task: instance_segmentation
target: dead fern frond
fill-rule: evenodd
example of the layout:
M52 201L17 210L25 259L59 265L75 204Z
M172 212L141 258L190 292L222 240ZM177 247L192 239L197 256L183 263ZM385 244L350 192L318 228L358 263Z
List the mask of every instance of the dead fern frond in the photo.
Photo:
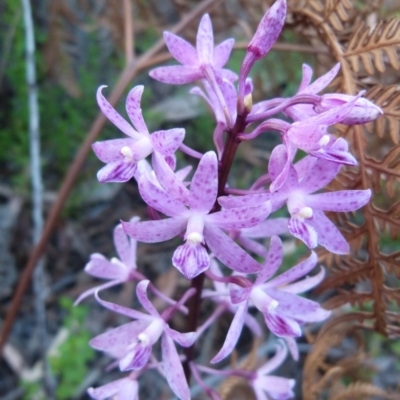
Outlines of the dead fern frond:
M337 395L329 397L329 400L353 400L355 399L360 400L364 400L370 399L376 396L383 399L394 400L397 398L394 394L390 394L383 390L371 384L362 382L358 382L351 384L347 387L340 393Z
M347 372L366 360L366 354L363 349L364 345L362 337L356 332L356 326L352 321L362 320L365 316L361 313L353 313L333 318L324 325L313 342L313 346L305 361L303 372L303 398L306 400L316 400ZM344 342L345 337L354 339L354 345L352 351L347 348L333 352L334 348L339 348ZM336 362L334 354L341 354L340 363Z
M368 131L372 133L376 132L378 136L382 138L384 133L389 133L389 135L394 144L399 144L400 132L400 87L397 85L392 85L388 87L383 87L378 84L367 92L366 97L383 109L384 115L374 122L367 124ZM399 27L399 44L400 42L400 25Z
M317 0L309 2L310 8L316 12L323 15L323 23L329 22L335 30L340 31L344 29L343 23L349 19L349 12L352 8L352 3L348 0L328 0L326 1Z
M347 50L345 51L344 56L350 63L353 70L356 72L360 72L360 63L363 65L367 73L371 75L375 74L375 69L380 72L384 72L388 63L396 70L400 69L400 65L398 52L400 47L400 21L396 16L388 21L380 21L372 31L364 22L360 23L348 42Z

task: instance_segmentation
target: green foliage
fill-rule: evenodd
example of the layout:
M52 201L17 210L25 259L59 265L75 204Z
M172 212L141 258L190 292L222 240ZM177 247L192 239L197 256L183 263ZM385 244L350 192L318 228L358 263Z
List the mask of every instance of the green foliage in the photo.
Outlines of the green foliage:
M90 123L98 112L95 96L95 88L101 83L112 85L112 81L104 82L104 67L98 61L101 43L94 32L88 34L88 51L84 60L80 60L77 69L71 72L81 93L80 98L72 97L60 85L49 78L42 52L44 43L47 38L44 26L35 23L37 80L40 120L40 134L42 161L42 169L46 188L51 190L58 189L61 180L68 169L77 151L87 134ZM0 35L0 44L9 41L9 51L6 58L1 61L4 67L1 86L6 89L0 90L0 94L4 99L4 104L0 109L0 135L2 142L0 149L0 166L5 178L22 192L28 190L29 184L29 152L28 129L29 118L27 86L26 82L25 35L22 17L16 18L21 12L21 3L10 0L6 0L5 12L0 16L0 23L7 28ZM107 59L107 75L116 69L117 57ZM7 37L8 33L14 26L14 34L11 38Z
M83 306L74 307L71 299L63 296L60 300L61 307L66 310L68 314L64 322L64 327L69 331L69 335L66 341L59 346L58 354L49 358L51 369L58 379L57 398L61 400L71 398L87 373L88 369L88 363L93 359L95 354L92 348L87 345L91 338L91 334L84 326L84 322L88 313L88 308Z
M94 350L87 345L92 335L84 325L88 312L88 307L82 306L74 307L73 302L69 297L61 297L60 302L60 306L67 314L63 324L63 329L67 329L68 335L65 341L61 343L54 354L49 356L48 360L52 371L58 382L56 396L58 400L70 399L74 396L78 387L88 372L88 365L95 355ZM45 398L42 396L39 382L22 382L25 389L24 400L41 400Z

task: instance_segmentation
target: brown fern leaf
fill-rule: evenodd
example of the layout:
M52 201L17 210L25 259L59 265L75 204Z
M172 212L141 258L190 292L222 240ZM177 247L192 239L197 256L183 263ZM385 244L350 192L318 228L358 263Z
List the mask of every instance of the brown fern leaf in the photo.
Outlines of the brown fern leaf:
M385 391L371 384L362 382L355 382L347 387L340 393L334 396L329 397L329 400L355 400L353 399L361 400L365 400L375 398L378 396L382 399L394 400L398 398L397 395L388 393Z
M399 266L400 262L400 252L393 252L393 253L386 255L382 255L381 262L388 274L392 274L396 276L397 279L400 279L400 270ZM399 293L400 293L400 289L396 289Z
M356 306L361 307L369 301L373 300L373 295L369 292L360 293L354 292L350 292L343 290L338 290L338 294L336 296L332 297L324 303L323 302L323 307L330 310L337 308L345 304L349 304L352 306Z
M352 68L356 73L360 71L360 62L368 74L372 75L375 73L375 69L380 72L384 72L388 63L396 70L400 69L400 65L398 52L400 47L400 21L396 16L388 21L380 21L372 31L364 22L360 23L348 42L347 50L345 51L344 56L350 63Z
M323 19L324 23L328 21L335 30L340 31L344 29L343 22L347 21L349 18L348 12L352 9L352 3L348 0L326 0L325 2L317 1L313 1L309 3L311 8L318 13L323 15Z
M330 275L320 284L316 290L316 293L321 293L329 289L334 288L339 288L346 284L349 285L354 285L360 282L368 280L370 276L370 272L368 264L360 261L350 255L345 257L341 256L340 263L333 265L330 269Z
M333 318L325 323L313 341L312 349L306 358L303 370L303 399L308 400L316 400L324 397L326 393L335 381L339 381L349 366L359 365L366 357L363 348L363 342L360 336L355 333L356 323L365 319L365 313L352 313ZM350 354L347 349L345 360L342 359L340 365L329 359L329 354L332 349L342 344L345 337L352 336L355 340L355 345L354 352Z
M369 132L376 132L381 138L384 133L388 132L391 139L395 144L399 144L400 132L400 89L398 85L392 85L386 88L379 85L376 85L366 93L366 97L382 108L384 115L374 122L370 123L366 126Z
M348 20L352 18L351 11L353 11L352 2L349 0L307 0L303 1L293 0L289 4L289 10L297 14L298 13L302 15L301 10L306 10L306 14L310 13L315 16L318 21L318 24L329 24L336 31L341 31L344 29L344 25Z
M374 200L380 200L379 205L388 205L391 203L387 200L398 198L400 179L400 147L395 147L385 151L387 151L387 153L382 160L379 161L366 155L364 164L367 169L367 173L371 183L371 186L375 195L379 193L383 193L387 195L390 199L383 199L379 196Z

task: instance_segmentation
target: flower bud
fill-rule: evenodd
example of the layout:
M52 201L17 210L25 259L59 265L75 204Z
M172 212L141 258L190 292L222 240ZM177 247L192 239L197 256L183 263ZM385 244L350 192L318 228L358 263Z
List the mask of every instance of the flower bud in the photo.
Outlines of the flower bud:
M259 59L265 56L275 42L281 31L285 20L286 12L286 0L277 0L265 14L260 23L255 34L247 47L247 51L252 53L255 59Z
M370 122L378 118L384 112L380 108L367 99L359 97L356 101L354 106L346 118L341 121L342 124L351 125L362 124ZM318 113L322 113L334 108L345 104L353 100L354 96L343 94L323 94L321 97L319 102L314 106L314 110Z

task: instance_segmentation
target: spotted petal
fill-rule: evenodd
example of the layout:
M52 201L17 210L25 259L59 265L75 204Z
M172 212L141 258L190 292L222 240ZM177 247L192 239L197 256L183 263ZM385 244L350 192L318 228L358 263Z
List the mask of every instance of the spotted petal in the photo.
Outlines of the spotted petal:
M162 337L162 349L163 369L167 380L170 387L176 396L181 400L191 400L190 392L185 376L181 361L176 349L174 343L172 339L169 335L165 334Z
M184 218L169 218L163 220L136 222L138 223L121 222L126 233L134 239L147 243L156 243L168 240L180 234L184 230L188 220Z
M126 109L131 121L135 127L140 133L145 135L149 134L146 124L144 121L141 108L141 99L144 88L144 85L139 85L131 89L126 99Z
M106 99L102 94L102 89L107 86L100 86L97 91L96 95L98 104L101 110L106 117L107 118L124 133L129 136L133 138L139 139L141 135L139 132L135 131L131 125L118 113Z
M195 48L189 43L185 40L174 34L169 32L164 32L164 39L169 51L174 58L179 62L184 65L196 65L198 61L197 53Z

